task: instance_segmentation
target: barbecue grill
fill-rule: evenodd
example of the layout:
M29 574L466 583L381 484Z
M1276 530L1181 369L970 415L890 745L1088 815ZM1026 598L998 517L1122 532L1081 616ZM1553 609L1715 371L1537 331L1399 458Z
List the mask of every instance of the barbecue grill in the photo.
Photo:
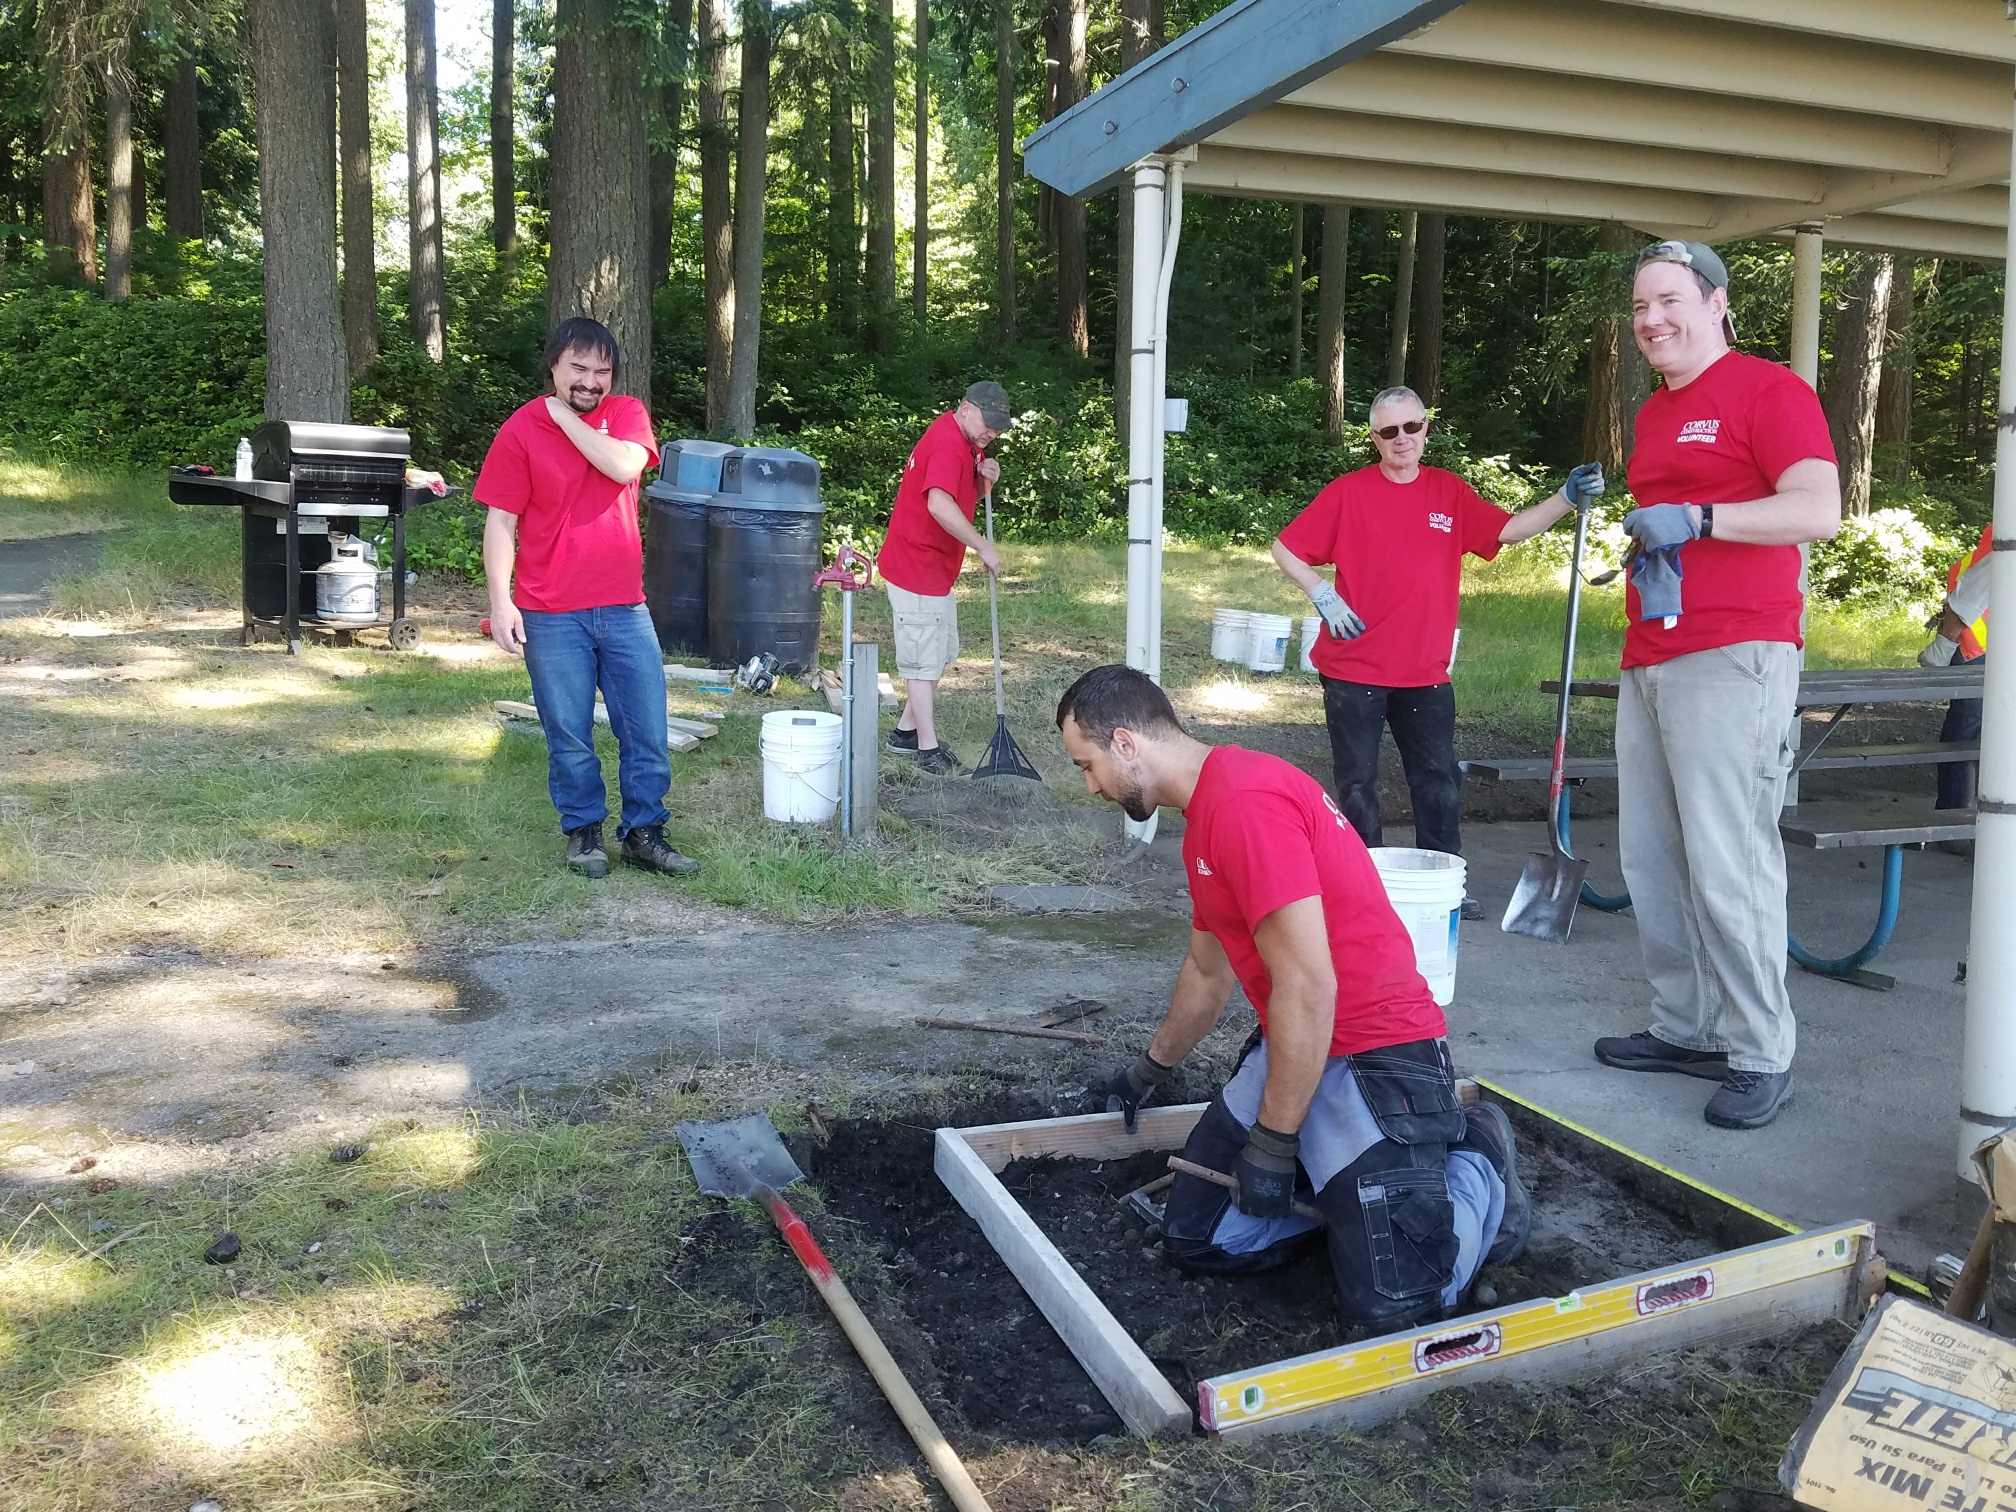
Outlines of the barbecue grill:
M169 498L177 504L238 507L242 513L243 643L250 644L267 631L283 635L290 654L298 653L303 631L331 636L340 644L349 644L358 630L383 628L393 649L410 650L420 643L419 625L405 616L405 514L437 497L431 489L406 486L410 439L404 430L312 422L268 421L252 433L253 475L250 479L178 472L169 477ZM315 611L317 570L332 559L331 535L357 536L364 520L386 521L391 529L391 618L324 620Z

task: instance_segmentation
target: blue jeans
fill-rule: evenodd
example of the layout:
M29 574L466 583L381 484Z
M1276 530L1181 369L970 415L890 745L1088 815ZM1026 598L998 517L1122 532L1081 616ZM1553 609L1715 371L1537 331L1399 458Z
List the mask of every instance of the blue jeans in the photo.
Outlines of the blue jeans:
M595 692L600 687L618 745L622 812L618 838L636 828L666 823L670 814L665 802L671 780L666 721L666 687L661 650L646 605L641 603L554 613L523 610L526 663L549 752L549 792L566 832L607 818L606 785L594 744Z
M1975 803L1978 763L1948 763L1937 765L1935 810L1970 809ZM1979 699L1957 699L1949 702L1947 713L1938 738L1943 742L1965 742L1980 740L1983 718L1983 701ZM1956 659L1955 666L1979 662L1982 658Z

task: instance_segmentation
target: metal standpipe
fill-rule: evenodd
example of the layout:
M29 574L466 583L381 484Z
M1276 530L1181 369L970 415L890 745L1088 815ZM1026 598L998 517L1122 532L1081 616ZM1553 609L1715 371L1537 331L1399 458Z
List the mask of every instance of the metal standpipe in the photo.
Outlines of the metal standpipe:
M853 649L853 590L844 586L841 591L842 607L842 635L841 646L843 707L845 728L842 733L840 787L841 834L851 839L854 835L853 794L855 691L855 673Z
M2016 930L2010 924L2016 906L2016 655L1986 657L1961 1086L1956 1173L1965 1181L1976 1179L1970 1157L1973 1146L2016 1121ZM1990 618L2016 622L2016 606L2002 612L2001 603L2016 604L2016 481L2016 275L2016 215L2007 229L1993 504L1994 548L1990 555Z
M1156 379L1156 310L1162 262L1167 172L1159 158L1138 162L1132 170L1134 203L1130 375L1127 596L1125 661L1128 666L1150 673L1157 656L1154 589L1158 566L1155 497L1157 449L1164 396ZM1124 820L1124 834L1145 844L1154 839L1158 815L1144 821Z
M1818 390L1824 239L1824 222L1807 222L1794 227L1794 258L1790 340L1791 370L1811 388ZM1800 635L1803 644L1806 637L1807 615L1805 604L1809 581L1810 546L1802 543L1799 548L1801 562L1799 584L1801 596ZM1800 777L1796 768L1787 780L1782 802L1785 808L1797 808L1800 802ZM1802 717L1795 709L1788 734L1792 750L1799 750L1803 739ZM1803 671L1806 659L1802 644L1799 663Z

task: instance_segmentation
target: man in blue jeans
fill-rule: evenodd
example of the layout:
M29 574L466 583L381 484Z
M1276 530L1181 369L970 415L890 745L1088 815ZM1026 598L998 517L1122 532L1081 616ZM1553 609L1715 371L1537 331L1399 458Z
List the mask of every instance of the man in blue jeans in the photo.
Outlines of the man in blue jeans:
M487 507L483 557L490 590L492 639L507 652L524 655L549 749L549 790L567 837L566 865L593 879L609 871L601 826L607 814L605 779L593 744L596 691L600 688L618 746L622 812L618 836L625 863L668 875L692 874L699 866L664 839L671 771L667 744L666 691L661 650L644 600L638 508L639 478L656 457L650 419L639 399L612 392L621 357L611 331L596 321L574 317L555 327L542 360L553 390L510 415L487 454L472 494Z

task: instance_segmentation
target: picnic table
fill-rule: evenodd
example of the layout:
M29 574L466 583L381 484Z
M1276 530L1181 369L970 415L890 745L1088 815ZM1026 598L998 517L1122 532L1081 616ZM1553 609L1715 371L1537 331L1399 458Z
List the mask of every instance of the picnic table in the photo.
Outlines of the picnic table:
M1837 959L1815 956L1788 935L1788 955L1809 972L1881 990L1894 986L1894 978L1865 969L1889 944L1900 906L1903 847L1973 838L1974 813L1960 810L1897 814L1866 806L1833 813L1800 813L1796 780L1802 770L1834 770L1934 764L1978 759L1978 742L1924 742L1821 752L1842 721L1856 706L1895 702L1933 702L1981 697L1986 670L1979 662L1941 667L1803 669L1795 699L1797 709L1831 708L1833 712L1816 739L1802 743L1790 774L1789 801L1779 829L1787 842L1821 850L1881 844L1885 851L1878 919L1866 943ZM1621 678L1574 678L1570 696L1618 699ZM1617 774L1615 760L1575 759L1565 764L1570 782ZM1523 761L1465 763L1467 768L1492 777L1512 780L1526 775ZM1581 901L1613 913L1631 905L1628 892L1606 897L1584 882ZM1569 794L1565 786L1554 820L1564 850L1569 848ZM1542 690L1558 696L1561 683L1558 678L1543 681Z

